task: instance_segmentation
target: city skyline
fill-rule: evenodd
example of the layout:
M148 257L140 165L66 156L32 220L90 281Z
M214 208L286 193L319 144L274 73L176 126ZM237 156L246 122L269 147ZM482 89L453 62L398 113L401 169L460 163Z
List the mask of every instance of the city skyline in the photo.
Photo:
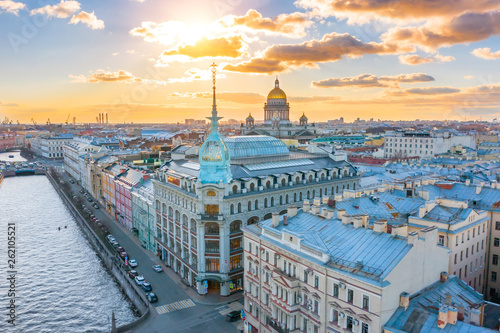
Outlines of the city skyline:
M209 65L214 61L219 64L217 93L219 114L226 119L244 119L250 112L258 120L262 120L264 103L277 75L290 103L290 119L295 122L304 112L313 123L343 117L347 121L363 118L407 120L416 119L458 120L475 119L491 120L498 117L499 74L493 71L500 55L500 3L488 1L459 1L451 10L447 1L418 2L405 1L389 4L371 0L356 1L358 6L342 1L302 0L292 3L284 1L254 1L249 4L239 0L191 1L180 4L150 0L135 0L114 6L96 1L54 1L50 2L0 1L0 26L6 35L0 42L1 73L0 116L26 123L32 118L43 124L48 117L53 122L63 123L70 113L79 122L94 122L97 113L108 113L112 123L133 122L180 122L187 118L201 119L209 114L211 92Z

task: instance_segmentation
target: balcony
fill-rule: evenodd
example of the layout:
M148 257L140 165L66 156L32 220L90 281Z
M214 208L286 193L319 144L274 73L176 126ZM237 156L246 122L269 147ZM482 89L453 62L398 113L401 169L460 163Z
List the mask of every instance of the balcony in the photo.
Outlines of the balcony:
M271 329L272 332L281 333L290 333L293 332L289 329L285 327L283 327L278 323L271 319L270 318L267 322L267 324Z
M224 220L224 216L221 214L216 214L212 215L206 214L199 214L199 218L202 220L207 221L220 221Z

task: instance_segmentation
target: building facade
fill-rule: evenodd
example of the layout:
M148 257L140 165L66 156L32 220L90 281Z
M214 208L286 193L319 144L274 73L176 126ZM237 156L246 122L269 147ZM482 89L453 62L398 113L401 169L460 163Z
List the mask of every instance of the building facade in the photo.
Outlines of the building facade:
M132 230L132 196L131 192L133 188L143 183L147 179L149 178L149 175L143 173L132 169L129 169L124 172L116 176L114 181L115 185L115 197L116 219L130 231Z
M39 136L31 140L31 147L35 155L48 159L63 159L63 146L69 144L73 138L73 134L60 134L56 136Z
M383 331L383 326L397 308L402 293L413 294L438 280L448 264L448 251L437 244L437 228L431 227L416 233L410 233L408 238L395 237L385 233L383 228L366 229L367 219L358 218L343 222L333 218L333 210L321 208L319 198L317 204L304 208L306 212L292 205L282 217L275 213L270 220L244 227L245 269L245 310L247 331L267 333L284 332L341 332L374 333Z
M137 231L137 235L144 247L155 253L157 252L157 248L155 239L156 235L155 215L153 187L151 179L147 179L140 185L132 189L132 225Z

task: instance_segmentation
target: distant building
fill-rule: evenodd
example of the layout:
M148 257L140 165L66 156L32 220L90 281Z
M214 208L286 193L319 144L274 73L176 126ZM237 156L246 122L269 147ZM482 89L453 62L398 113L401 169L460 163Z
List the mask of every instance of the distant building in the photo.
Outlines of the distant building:
M151 179L146 179L142 184L132 189L131 196L132 194L132 226L137 232L138 237L144 247L155 253L157 252L157 248L155 239L156 235L154 200L153 185Z
M31 147L35 155L48 159L63 159L63 145L70 143L73 139L73 134L60 134L56 136L39 136L31 140Z
M4 132L5 133L0 132L0 151L3 151L12 148L16 146L16 135L17 134Z
M476 145L473 135L455 135L449 132L441 133L417 132L391 132L393 131L385 133L384 153L384 157L388 158L392 158L417 156L423 158L430 157L450 151L453 146L460 145L474 149L475 149Z
M246 123L241 129L243 135L267 135L282 139L296 139L301 143L305 143L316 137L316 126L308 124L308 118L303 114L299 120L299 125L293 125L290 119L290 107L285 92L279 86L279 81L276 77L275 86L269 93L267 97L267 101L264 106L264 125L256 125L255 120L251 114L246 119Z

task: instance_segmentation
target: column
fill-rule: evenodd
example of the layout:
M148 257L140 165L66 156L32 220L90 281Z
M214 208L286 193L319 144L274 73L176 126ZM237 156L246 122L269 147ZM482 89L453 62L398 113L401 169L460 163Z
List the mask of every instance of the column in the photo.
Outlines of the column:
M205 242L204 238L205 234L204 229L204 223L202 222L197 221L197 232L198 238L197 236L198 250L198 266L199 278L204 273L206 269L205 252ZM205 294L205 290L204 286L203 281L197 281L197 289L199 294L203 295Z
M229 240L229 232L228 227L226 221L219 223L219 242L220 264L220 273L227 276L229 272L230 263ZM226 296L230 295L230 286L229 282L221 283L221 292L220 290L222 296Z

